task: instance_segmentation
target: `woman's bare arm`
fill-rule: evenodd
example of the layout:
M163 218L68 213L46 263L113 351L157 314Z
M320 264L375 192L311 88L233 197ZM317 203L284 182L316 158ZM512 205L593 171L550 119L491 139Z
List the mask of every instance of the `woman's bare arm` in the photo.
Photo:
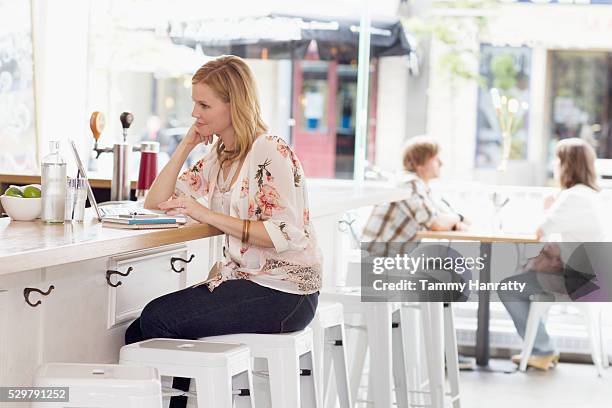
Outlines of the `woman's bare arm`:
M194 146L185 145L182 141L178 146L168 162L156 178L151 187L146 197L144 204L144 208L157 210L160 203L169 199L174 192L177 178L182 167Z

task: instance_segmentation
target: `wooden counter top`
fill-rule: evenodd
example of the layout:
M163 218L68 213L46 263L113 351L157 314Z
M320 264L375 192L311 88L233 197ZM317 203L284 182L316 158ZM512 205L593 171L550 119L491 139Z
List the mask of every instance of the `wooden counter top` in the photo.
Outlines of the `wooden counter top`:
M0 174L0 185L7 185L14 184L18 185L33 184L41 184L41 177L37 175L26 175L4 174ZM111 189L111 180L107 179L89 178L89 181L92 188L102 188ZM137 181L131 181L131 189L136 189L137 185Z
M92 208L86 208L86 222L82 224L45 225L40 220L27 222L13 221L9 218L0 218L0 275L39 268L103 257L125 252L145 249L213 236L222 234L219 230L208 225L195 223L175 229L145 230L127 230L104 228L94 217ZM353 209L404 199L408 196L408 191L387 186L380 183L367 183L359 187L352 182L315 180L309 187L309 195L311 219L344 212ZM33 183L31 176L20 176L24 183Z
M151 248L218 235L222 232L206 224L193 224L171 229L147 230L128 230L105 228L97 221L91 208L87 208L85 216L86 220L83 224L71 223L52 225L46 225L39 220L33 221L12 221L9 217L0 219L0 275L113 255L120 253Z

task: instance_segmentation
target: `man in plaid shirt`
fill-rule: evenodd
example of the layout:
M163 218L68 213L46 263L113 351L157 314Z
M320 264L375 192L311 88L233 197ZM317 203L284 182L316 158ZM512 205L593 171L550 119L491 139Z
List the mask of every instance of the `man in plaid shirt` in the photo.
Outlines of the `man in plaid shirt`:
M432 196L428 181L438 177L442 163L438 155L440 146L433 140L426 136L418 136L410 139L404 150L403 159L403 165L407 173L398 184L398 188L405 188L410 190L411 196L406 200L379 205L374 208L367 222L363 232L362 241L369 242L368 252L386 256L388 251L387 244L383 253L379 253L383 244L396 243L402 244L399 250L401 254L404 250L404 246L411 242L418 231L423 230L441 231L446 230L462 230L467 228L467 222L462 215L456 212L443 200L437 200Z

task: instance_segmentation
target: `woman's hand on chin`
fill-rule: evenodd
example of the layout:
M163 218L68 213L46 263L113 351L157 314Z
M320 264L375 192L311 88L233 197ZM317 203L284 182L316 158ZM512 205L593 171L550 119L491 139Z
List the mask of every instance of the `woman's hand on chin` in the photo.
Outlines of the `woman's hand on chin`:
M210 134L201 133L198 129L195 122L190 128L186 135L181 141L192 150L196 146L201 143L205 145L212 144L214 136L212 133Z
M186 215L201 223L206 223L211 210L199 203L192 197L185 196L177 198L173 198L159 204L159 209L163 210L168 215Z

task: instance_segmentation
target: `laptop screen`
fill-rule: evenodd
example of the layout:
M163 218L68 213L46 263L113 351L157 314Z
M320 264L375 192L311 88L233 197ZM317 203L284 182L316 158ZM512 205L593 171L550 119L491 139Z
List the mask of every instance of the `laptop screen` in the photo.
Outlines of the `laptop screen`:
M102 219L102 215L98 206L94 195L87 176L85 169L78 153L74 140L71 140L71 144L76 163L79 171L82 176L86 179L87 191L88 197L91 205L96 212L99 221L103 220Z

